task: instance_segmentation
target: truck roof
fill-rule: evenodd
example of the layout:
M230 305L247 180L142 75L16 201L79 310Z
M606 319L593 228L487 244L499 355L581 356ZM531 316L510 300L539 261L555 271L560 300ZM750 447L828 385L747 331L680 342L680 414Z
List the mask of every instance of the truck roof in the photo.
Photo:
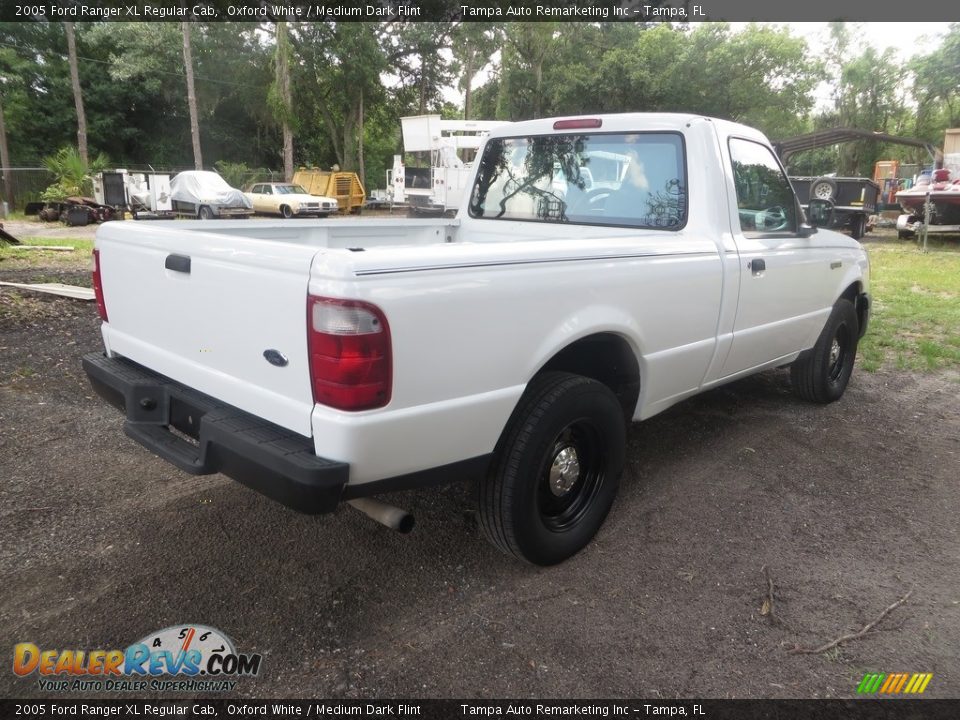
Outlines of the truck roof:
M642 130L680 131L698 121L714 123L723 135L735 135L768 143L767 138L757 130L748 126L726 120L688 113L620 113L618 114L591 114L545 118L504 124L491 130L490 137L513 137L527 135L541 135L568 132L573 128L554 128L555 123L562 121L590 120L599 121L599 125L583 129L598 132L626 132Z

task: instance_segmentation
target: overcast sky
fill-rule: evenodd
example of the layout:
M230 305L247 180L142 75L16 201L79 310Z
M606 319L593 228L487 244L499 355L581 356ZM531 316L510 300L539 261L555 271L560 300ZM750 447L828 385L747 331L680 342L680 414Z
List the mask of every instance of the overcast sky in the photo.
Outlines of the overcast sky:
M872 22L850 23L859 27L856 36L880 50L893 47L904 60L916 54L925 54L938 45L947 29L947 23ZM818 53L829 41L828 22L814 22L812 23L785 23L794 35L804 37L813 51ZM748 23L731 23L732 28L739 30Z

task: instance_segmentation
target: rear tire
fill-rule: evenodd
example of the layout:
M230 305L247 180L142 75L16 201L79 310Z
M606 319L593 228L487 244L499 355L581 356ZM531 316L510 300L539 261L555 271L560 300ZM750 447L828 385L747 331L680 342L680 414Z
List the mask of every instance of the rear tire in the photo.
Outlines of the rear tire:
M498 442L489 475L478 483L479 524L487 538L502 551L536 565L552 565L567 559L588 544L604 521L615 498L624 464L626 429L622 408L610 388L592 379L567 373L549 372L536 377L527 388Z
M198 212L198 218L201 220L209 220L213 218L213 214L211 209L207 206L201 206Z
M851 234L853 239L860 240L866 233L866 229L867 221L865 216L860 215L855 218L853 222Z
M791 383L794 391L801 399L824 404L836 401L843 395L853 370L859 336L859 326L857 314L852 302L842 298L835 305L814 347L800 356L791 366Z

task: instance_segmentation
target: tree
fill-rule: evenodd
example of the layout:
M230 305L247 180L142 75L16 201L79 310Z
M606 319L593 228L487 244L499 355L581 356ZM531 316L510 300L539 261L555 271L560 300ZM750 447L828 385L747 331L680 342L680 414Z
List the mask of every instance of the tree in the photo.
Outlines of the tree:
M691 31L666 24L517 23L508 26L499 71L476 95L485 113L490 113L492 95L497 98L494 117L514 120L551 115L636 111L669 111L702 113L758 126L772 136L786 136L806 129L805 118L813 105L812 91L820 75L818 64L808 59L806 42L783 28L753 25L734 33L727 23L702 23Z
M410 109L416 114L426 114L440 106L443 89L452 83L454 75L441 50L451 48L452 33L458 26L441 23L409 23L393 28L387 28L381 39L385 45L388 40L394 45L390 50L382 49L390 54L389 64L397 69L401 83L415 89L415 105Z
M856 26L843 23L830 23L831 43L826 52L827 74L833 81L833 108L818 115L814 121L817 128L848 127L897 135L907 133L904 88L906 76L904 67L890 48L881 53L871 46L865 46L858 55L851 55L852 37L857 30ZM888 154L883 145L870 139L840 145L833 152L834 159L831 170L844 175L871 175L875 161Z
M0 165L2 165L3 193L2 198L11 209L14 203L12 189L12 180L9 151L7 140L6 126L4 116L2 100L2 95L0 95Z
M192 151L193 139L187 98L182 25L178 23L133 23L113 22L80 26L92 51L104 59L109 75L98 67L99 78L87 81L85 87L101 88L99 111L92 119L101 121L100 137L111 137L110 154L114 159L160 167L196 166ZM194 90L203 159L246 163L252 167L278 164L281 134L267 98L274 77L273 44L257 23L193 23L190 28L191 57L194 70Z
M275 114L281 123L283 140L283 160L285 181L290 182L293 176L293 135L292 124L294 120L293 116L290 71L291 47L286 22L276 22L275 39L275 81L270 94L271 103Z
M672 101L684 110L729 119L758 127L771 137L786 137L806 130L804 118L813 107L812 91L822 76L818 64L809 58L805 40L791 36L789 29L772 26L751 24L735 34L726 23L702 23L692 32L684 48L678 75L682 80Z
M78 130L77 135L79 154L85 165L88 161L87 125L79 74L74 25L70 22L63 22L67 40L69 64L74 101L76 109Z
M960 127L960 64L960 23L951 23L940 47L931 53L914 57L908 66L914 75L913 94L917 103L915 135L940 143L945 129Z
M186 75L187 97L190 119L191 133L195 170L202 170L203 166L197 104L194 81L193 62L192 58L190 22L186 21L182 23L184 65Z
M10 69L18 65L16 57L12 50L8 48L1 48L0 53L0 164L2 168L3 191L2 200L6 201L11 210L14 204L11 163L4 110L4 103L6 98L19 84L19 78L10 72Z
M383 26L370 23L291 23L291 40L298 58L294 83L294 95L297 99L296 113L300 127L304 128L304 143L307 154L315 160L332 155L343 170L362 171L361 160L366 106L385 101L384 89L380 77L388 69L383 44L386 35ZM319 132L318 123L327 132Z
M556 34L560 23L550 22L515 23L507 25L502 56L503 66L500 77L497 113L497 118L513 120L544 117L545 106L544 69L558 48Z
M467 120L472 118L472 106L473 84L475 75L487 65L492 55L503 44L504 34L502 26L488 25L483 23L461 22L451 33L451 50L455 59L454 70L459 74L458 85L460 90L464 92L463 118Z

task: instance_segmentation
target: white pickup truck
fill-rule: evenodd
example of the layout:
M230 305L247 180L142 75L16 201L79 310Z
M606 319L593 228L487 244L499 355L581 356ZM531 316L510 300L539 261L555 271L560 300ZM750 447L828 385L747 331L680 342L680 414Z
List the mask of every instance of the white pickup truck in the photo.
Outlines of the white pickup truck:
M869 267L865 250L849 237L807 224L782 166L762 133L742 125L693 115L629 114L537 120L504 125L491 132L479 155L468 203L453 220L360 219L339 221L106 223L96 234L94 280L106 352L85 356L84 367L97 391L125 412L125 433L188 473L224 473L297 510L318 514L379 493L459 479L476 482L479 521L488 539L507 553L543 566L564 560L590 542L612 505L624 463L626 422L643 420L695 394L758 371L788 365L796 392L814 402L831 402L843 395L869 315Z

